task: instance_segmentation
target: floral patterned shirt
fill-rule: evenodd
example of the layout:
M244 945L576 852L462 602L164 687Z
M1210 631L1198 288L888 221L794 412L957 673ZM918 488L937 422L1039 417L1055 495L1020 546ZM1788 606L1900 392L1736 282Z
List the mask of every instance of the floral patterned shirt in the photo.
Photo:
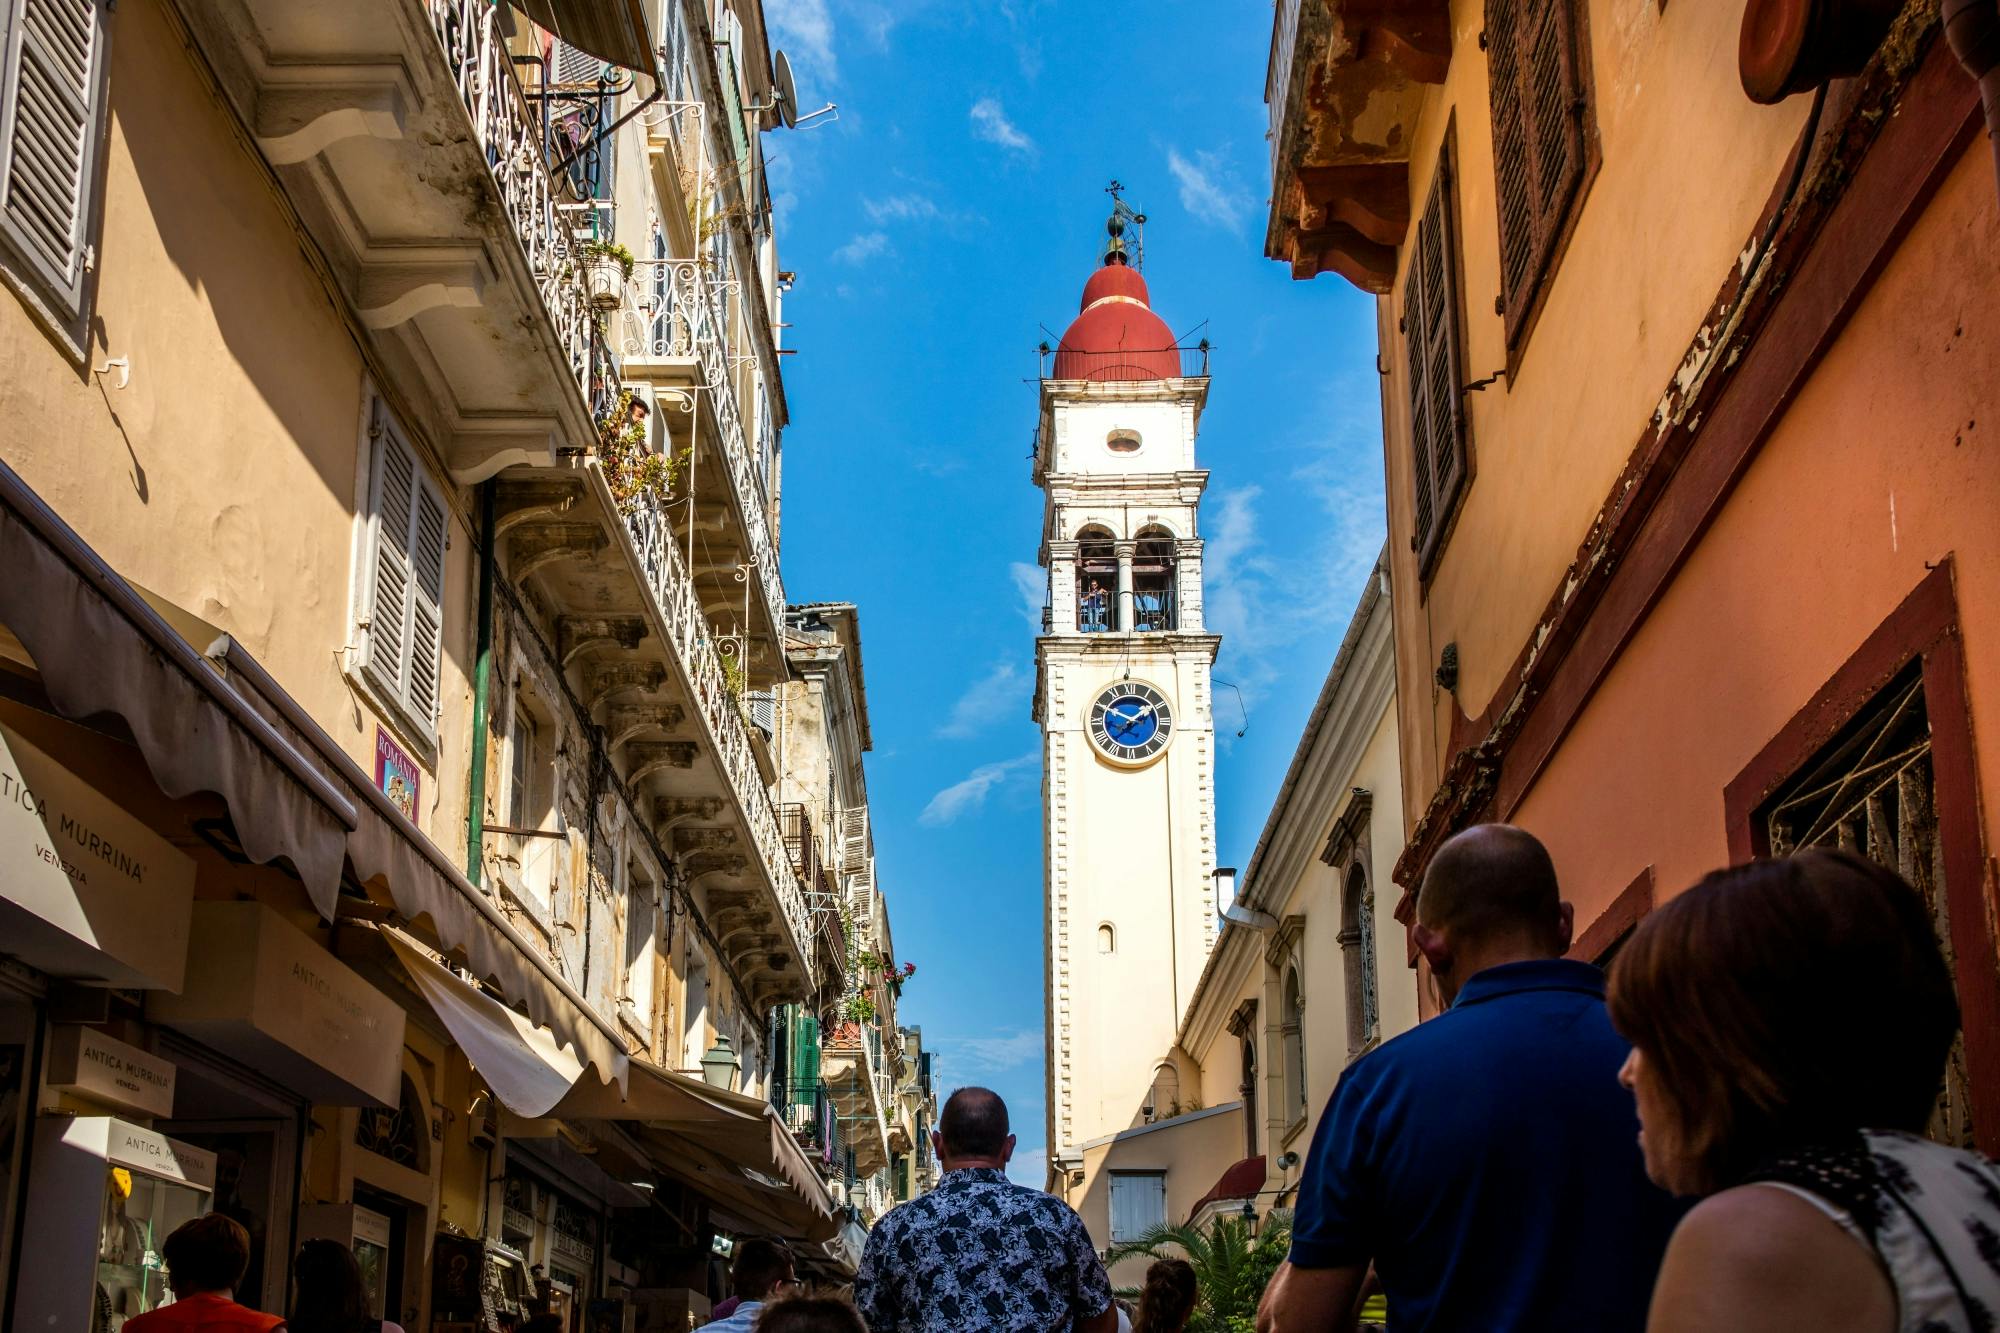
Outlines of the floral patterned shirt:
M1108 1278L1079 1216L1051 1194L1012 1183L1000 1169L974 1168L948 1172L935 1190L889 1211L870 1232L855 1285L856 1301L872 1333L943 1333L971 1329L1024 1333L1069 1329L1075 1320L1101 1316L1113 1299Z

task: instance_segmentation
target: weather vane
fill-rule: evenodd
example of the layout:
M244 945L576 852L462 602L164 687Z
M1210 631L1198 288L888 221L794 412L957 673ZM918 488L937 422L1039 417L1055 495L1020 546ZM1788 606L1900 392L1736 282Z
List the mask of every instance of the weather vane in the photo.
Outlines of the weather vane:
M1108 236L1103 258L1106 264L1123 263L1137 269L1143 268L1143 230L1147 216L1131 208L1122 197L1125 188L1120 180L1113 178L1105 191L1113 200L1113 210L1106 224ZM1131 238L1129 242L1124 238L1130 224Z

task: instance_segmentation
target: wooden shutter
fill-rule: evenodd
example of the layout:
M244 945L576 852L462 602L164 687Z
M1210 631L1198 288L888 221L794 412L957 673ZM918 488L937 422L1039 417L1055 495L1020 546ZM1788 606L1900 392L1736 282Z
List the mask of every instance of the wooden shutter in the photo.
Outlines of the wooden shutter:
M378 405L372 490L373 535L367 580L369 592L365 667L380 691L407 709L410 721L427 737L434 730L438 704L447 513L442 497L410 447Z
M1486 0L1486 36L1489 53L1497 203L1501 254L1501 293L1509 347L1517 341L1582 184L1586 165L1584 126L1587 93L1573 0Z
M11 21L6 27L5 65L0 70L0 200L0 225L17 253L70 317L81 312L86 265L89 194L100 115L98 103L105 38L101 0L15 0Z
M1406 281L1403 322L1410 407L1414 521L1412 543L1422 572L1428 573L1465 480L1466 458L1458 327L1457 249L1453 226L1451 163L1448 153L1442 156L1416 234L1415 248Z

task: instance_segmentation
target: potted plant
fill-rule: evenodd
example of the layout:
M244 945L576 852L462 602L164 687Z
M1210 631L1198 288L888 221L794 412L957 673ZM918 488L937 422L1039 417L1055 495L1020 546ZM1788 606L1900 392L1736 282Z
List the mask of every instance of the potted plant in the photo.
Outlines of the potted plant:
M633 271L635 260L628 248L615 242L591 241L580 246L579 255L583 268L588 302L600 310L614 309L622 303L625 285Z

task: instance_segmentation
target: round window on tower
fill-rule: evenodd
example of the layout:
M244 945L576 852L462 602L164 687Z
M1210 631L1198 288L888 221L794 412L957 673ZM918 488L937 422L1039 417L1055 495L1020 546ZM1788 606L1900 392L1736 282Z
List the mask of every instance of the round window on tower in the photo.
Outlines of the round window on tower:
M1111 452L1128 454L1137 452L1141 447L1142 442L1140 434L1133 430L1121 428L1108 432L1107 445Z

